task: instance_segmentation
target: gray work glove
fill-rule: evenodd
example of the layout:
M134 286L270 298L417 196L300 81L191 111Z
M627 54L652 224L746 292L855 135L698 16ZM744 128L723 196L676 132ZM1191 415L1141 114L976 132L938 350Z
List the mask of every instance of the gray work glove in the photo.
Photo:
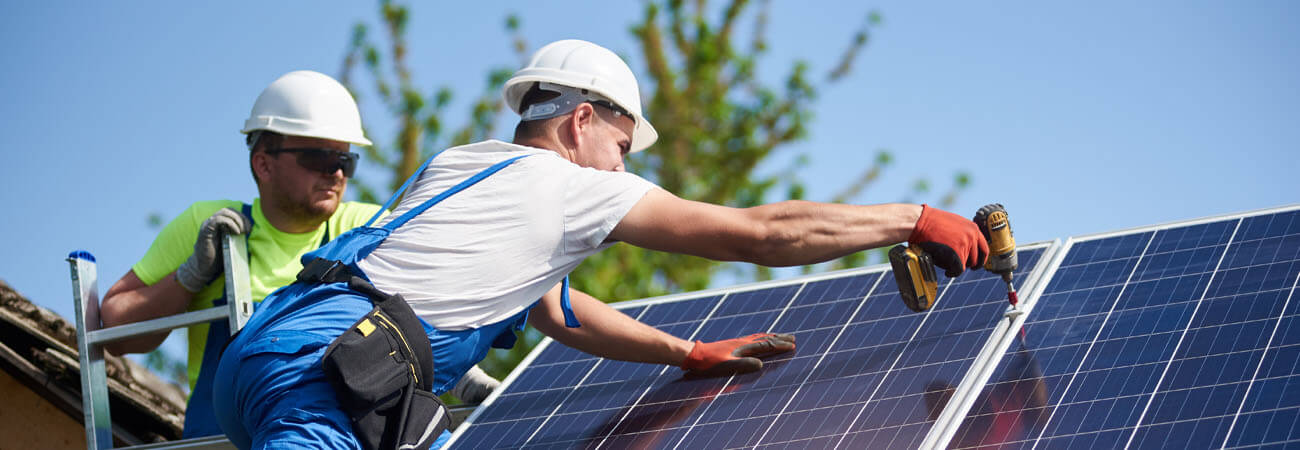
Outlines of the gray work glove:
M190 258L177 268L176 280L187 290L192 293L197 293L216 278L222 272L223 264L221 239L224 234L244 234L250 232L252 224L250 220L238 211L231 208L224 208L217 211L202 223L194 247L194 251Z
M461 378L451 392L455 397L464 403L469 404L481 404L501 383L499 381L487 374L476 365L475 365Z

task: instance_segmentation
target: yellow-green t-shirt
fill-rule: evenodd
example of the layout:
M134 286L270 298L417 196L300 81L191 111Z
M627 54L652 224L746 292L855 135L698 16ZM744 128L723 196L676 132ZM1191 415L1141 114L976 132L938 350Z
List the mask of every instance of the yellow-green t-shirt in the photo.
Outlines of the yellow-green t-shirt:
M328 227L330 240L345 231L362 225L382 207L378 205L352 202L341 203L333 215L321 226L310 232L295 234L283 232L270 225L262 212L260 201L255 199L251 210L254 225L248 239L251 298L257 303L277 289L292 283L302 267L300 259L303 254L317 248L323 239ZM173 272L190 257L202 223L221 208L229 207L239 212L243 203L231 200L196 202L164 227L142 259L132 267L137 277L147 285L152 285ZM198 379L209 326L205 323L188 327L188 377L191 391ZM223 294L225 276L220 277L197 293L188 307L189 312L209 308Z

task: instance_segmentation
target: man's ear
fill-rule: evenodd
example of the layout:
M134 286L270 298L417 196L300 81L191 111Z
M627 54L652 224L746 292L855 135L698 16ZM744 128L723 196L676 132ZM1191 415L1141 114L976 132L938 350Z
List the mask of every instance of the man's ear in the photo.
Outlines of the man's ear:
M587 103L580 103L570 115L569 128L574 140L575 147L580 146L583 138L583 132L594 125L595 118L595 111L591 104Z
M272 170L273 156L261 151L259 151L251 155L251 168L260 180L267 180L271 175Z

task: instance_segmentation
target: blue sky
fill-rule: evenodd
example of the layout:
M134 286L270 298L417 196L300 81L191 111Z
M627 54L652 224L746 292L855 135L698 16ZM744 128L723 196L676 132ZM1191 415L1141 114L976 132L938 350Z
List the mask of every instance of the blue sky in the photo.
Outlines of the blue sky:
M1300 202L1300 30L1300 2L1096 2L1044 5L1033 2L1003 2L994 7L958 3L940 8L908 2L773 2L768 31L770 54L760 67L763 78L776 83L796 58L808 61L819 76L831 67L870 8L885 16L850 77L822 90L808 138L774 158L769 170L803 152L811 159L801 176L809 182L809 199L827 199L868 166L877 149L889 148L896 164L858 201L872 203L898 200L917 176L929 175L935 191L945 190L953 173L965 169L975 178L954 210L966 216L987 201L1007 204L1021 243ZM169 219L195 200L224 198L250 200L256 195L238 131L260 89L284 72L308 68L337 76L352 24L377 22L377 5L364 1L183 3L144 1L111 3L11 2L0 7L0 63L0 129L6 141L0 201L12 210L0 226L6 257L0 260L0 277L36 302L70 317L71 305L66 253L85 248L98 256L103 291L145 252L155 233L145 221L152 212ZM487 68L517 65L502 26L506 13L518 13L531 47L562 38L586 38L626 55L638 55L627 27L642 14L639 2L459 2L444 6L419 5L413 9L409 58L419 86L448 86L457 92L452 118L483 90ZM363 101L362 112L378 140L391 140L392 123L379 106Z

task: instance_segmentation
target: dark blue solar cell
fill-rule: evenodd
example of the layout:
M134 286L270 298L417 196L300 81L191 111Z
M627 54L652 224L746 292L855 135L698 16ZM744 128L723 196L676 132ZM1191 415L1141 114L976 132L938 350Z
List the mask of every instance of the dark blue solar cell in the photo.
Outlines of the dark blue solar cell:
M722 296L710 296L674 302L674 306L669 308L661 307L656 308L652 305L648 307L638 320L644 323L657 327L669 324L696 321L704 317L717 306L717 302Z
M805 286L793 306L805 306L844 301L860 301L865 298L883 273L872 273L813 282Z
M715 312L713 317L725 317L742 314L752 314L757 312L780 311L790 304L800 287L799 285L791 285L765 289L732 293L727 295L725 299Z
M1009 349L949 445L955 448L1008 444L1041 448L1069 447L1200 448L1294 442L1300 435L1293 433L1300 404L1300 377L1300 325L1292 326L1299 299L1291 299L1300 268L1300 230L1300 212L1294 211L1140 232L1074 243L1044 290L1026 324L1025 340ZM1027 357L1041 373L1013 369ZM1006 386L1025 386L1018 394ZM990 426L1007 432L988 432Z
M592 356L575 349L557 344L553 344L556 348L541 353L532 363L535 365L563 363L592 358Z
M513 392L528 392L547 389L552 387L555 380L563 380L576 379L589 372L596 363L595 358L575 363L564 363L530 366L515 380Z

